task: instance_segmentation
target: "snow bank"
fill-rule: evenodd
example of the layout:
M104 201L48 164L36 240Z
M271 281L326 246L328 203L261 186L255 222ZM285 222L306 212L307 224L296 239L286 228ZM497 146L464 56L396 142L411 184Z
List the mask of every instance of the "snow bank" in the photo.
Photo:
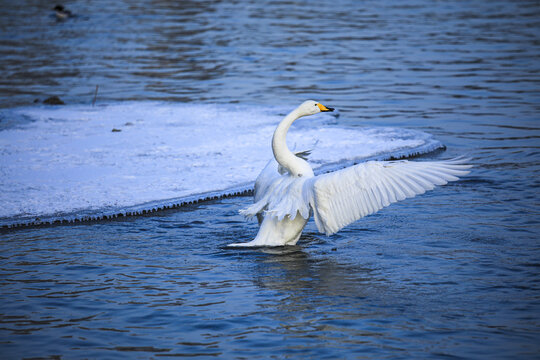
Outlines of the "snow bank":
M278 122L291 109L213 104L176 104L152 102L132 102L95 107L83 106L34 107L3 110L0 115L4 119L24 119L23 124L0 131L0 225L22 224L93 218L144 211L180 205L187 202L245 192L251 188L253 181L272 155L270 144L272 134ZM333 114L321 114L300 119L293 125L288 136L289 147L298 151L312 149L310 160L316 172L338 168L363 159L397 157L432 151L442 145L428 134L413 130L390 128L339 127Z

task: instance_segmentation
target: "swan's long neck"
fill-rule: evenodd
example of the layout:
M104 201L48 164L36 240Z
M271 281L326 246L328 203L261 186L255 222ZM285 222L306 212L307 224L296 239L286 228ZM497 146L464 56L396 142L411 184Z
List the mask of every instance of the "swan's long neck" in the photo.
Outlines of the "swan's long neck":
M302 168L304 161L293 154L288 148L286 142L286 136L290 127L295 120L302 116L296 108L283 119L275 130L272 141L272 148L274 156L277 162L295 176L298 176Z

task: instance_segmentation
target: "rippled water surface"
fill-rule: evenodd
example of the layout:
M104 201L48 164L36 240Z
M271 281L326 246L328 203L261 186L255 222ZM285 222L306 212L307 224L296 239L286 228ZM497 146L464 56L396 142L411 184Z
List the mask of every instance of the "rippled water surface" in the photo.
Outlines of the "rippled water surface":
M431 157L471 156L475 167L472 175L419 197L395 205L359 221L330 238L320 234L310 222L297 246L271 249L226 249L225 244L251 240L258 226L241 218L236 211L250 203L248 196L208 202L150 216L68 226L29 228L0 233L0 352L3 358L141 358L194 356L205 358L537 358L540 351L540 243L539 239L540 81L540 7L536 1L410 1L406 2L355 1L269 2L255 1L71 1L65 5L77 16L57 22L48 3L27 0L3 9L0 15L0 107L23 106L56 94L69 104L91 104L98 85L97 103L148 100L197 103L237 103L291 106L311 97L340 109L339 123L356 126L397 126L430 132L447 146L446 152ZM13 119L0 118L0 130L18 125Z

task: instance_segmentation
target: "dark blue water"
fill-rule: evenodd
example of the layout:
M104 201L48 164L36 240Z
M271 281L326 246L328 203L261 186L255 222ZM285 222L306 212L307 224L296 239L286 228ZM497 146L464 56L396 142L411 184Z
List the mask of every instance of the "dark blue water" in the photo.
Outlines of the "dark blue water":
M151 216L88 224L3 231L0 242L0 352L3 358L146 358L195 356L206 358L538 358L540 353L540 175L540 7L536 1L366 2L351 1L269 2L72 1L65 5L78 15L64 21L56 21L48 4L29 0L11 4L0 13L0 107L23 106L56 94L69 104L91 104L98 84L98 102L159 99L174 102L288 104L292 106L310 97L341 109L340 123L358 126L388 125L420 129L433 134L447 146L446 152L432 157L472 156L475 171L463 180L390 207L361 220L330 237L319 234L311 222L296 247L234 250L225 248L225 244L252 240L258 227L236 214L252 200L245 196L201 204ZM3 126L13 126L8 119L1 119Z

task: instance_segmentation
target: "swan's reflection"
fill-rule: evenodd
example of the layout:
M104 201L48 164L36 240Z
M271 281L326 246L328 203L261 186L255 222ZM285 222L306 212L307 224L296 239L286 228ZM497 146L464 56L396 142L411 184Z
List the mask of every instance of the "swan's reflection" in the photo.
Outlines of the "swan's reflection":
M358 259L352 262L349 256L341 257L343 249L332 251L332 245L327 243L317 234L306 232L297 246L250 249L246 251L245 257L253 261L253 282L263 293L275 295L261 299L256 305L259 309L258 315L271 319L279 325L268 330L272 334L281 334L287 341L285 347L308 350L312 341L324 341L326 348L365 345L372 346L385 336L383 329L372 326L372 322L386 319L392 307L379 308L389 296L388 287L377 270ZM251 256L247 252L257 252Z
M250 249L246 250L245 258L254 260L253 283L266 292L271 291L276 295L261 301L258 305L265 314L282 323L284 329L306 334L313 330L327 329L339 323L343 326L351 320L357 320L373 316L375 309L371 306L384 296L387 290L383 280L376 274L376 270L361 263L353 264L337 260L331 248L316 235L308 233L301 238L300 245L280 247Z

